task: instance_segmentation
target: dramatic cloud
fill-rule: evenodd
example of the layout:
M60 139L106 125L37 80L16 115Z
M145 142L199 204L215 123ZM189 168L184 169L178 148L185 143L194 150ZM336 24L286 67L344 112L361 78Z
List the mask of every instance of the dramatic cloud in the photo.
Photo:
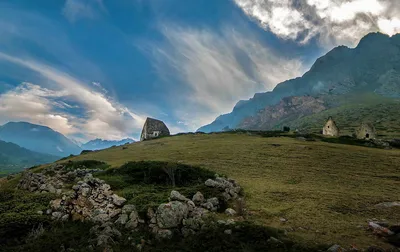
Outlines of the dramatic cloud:
M301 0L297 1L289 0L234 0L237 5L249 16L255 19L264 28L270 31L279 37L285 39L294 40L302 43L306 43L313 38L318 38L322 45L329 46L340 44L345 44L353 46L357 43L360 38L370 32L379 31L392 35L396 33L400 32L400 2L397 0Z
M39 74L45 79L55 84L55 89L50 90L36 85L24 83L15 89L2 94L0 98L0 117L7 118L22 119L47 125L63 133L68 134L74 133L78 127L81 133L90 138L99 137L106 139L119 139L138 132L145 121L142 117L132 112L127 108L108 98L103 93L97 92L91 89L82 82L64 73L43 64L33 61L26 60L8 55L0 52L0 60L4 60L31 70ZM81 106L85 113L79 119L68 113L68 110L75 107L62 100L73 101L79 109Z
M299 60L287 59L281 57L267 46L248 34L239 34L231 29L224 29L221 33L205 30L185 29L174 26L164 28L163 33L167 42L163 44L154 45L152 53L155 59L155 66L161 77L170 85L174 93L169 94L174 103L175 111L182 125L187 125L191 130L210 122L217 116L222 113L230 112L236 103L241 99L247 99L253 96L255 92L270 90L281 81L300 75L303 71ZM174 83L184 83L179 86L174 86Z
M62 11L66 18L72 23L78 21L79 19L83 19L87 18L89 19L93 19L99 16L102 12L106 12L106 9L103 3L103 0L66 0L64 7Z

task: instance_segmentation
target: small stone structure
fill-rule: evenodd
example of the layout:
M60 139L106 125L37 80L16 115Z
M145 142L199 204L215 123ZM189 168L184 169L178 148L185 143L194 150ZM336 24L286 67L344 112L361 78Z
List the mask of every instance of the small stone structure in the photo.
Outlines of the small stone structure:
M364 139L368 140L371 139L375 139L376 137L376 131L374 126L370 123L364 123L366 122L362 123L360 127L356 130L356 137L359 139Z
M332 136L339 136L340 131L332 117L329 117L324 127L323 128L323 135Z
M142 130L141 137L141 141L156 138L162 136L169 136L170 132L166 125L162 121L155 119L151 118L147 118Z

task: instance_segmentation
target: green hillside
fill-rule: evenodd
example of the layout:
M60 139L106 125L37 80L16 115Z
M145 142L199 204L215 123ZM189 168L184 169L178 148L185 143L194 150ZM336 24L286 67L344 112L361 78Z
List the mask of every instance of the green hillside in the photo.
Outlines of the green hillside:
M371 122L375 127L380 138L389 139L400 138L400 118L398 114L400 110L400 99L391 99L372 94L361 94L357 96L345 97L340 98L340 101L333 101L333 99L327 102L337 102L341 103L338 107L332 108L313 115L308 116L289 122L282 122L276 127L278 128L285 124L289 125L294 129L298 129L302 131L314 133L319 133L329 116L333 117L341 131L341 135L351 135L362 122Z
M78 161L95 160L107 163L110 167L106 172L96 175L110 184L114 192L126 198L130 204L135 204L139 211L144 210L146 205L155 205L165 202L171 187L138 184L130 178L128 166L138 166L130 161L158 161L176 163L183 169L190 166L202 168L236 179L244 190L246 214L237 218L253 225L276 228L290 240L311 251L320 246L326 248L334 243L348 248L352 246L362 249L372 246L391 248L390 244L372 234L366 227L370 219L384 220L390 223L397 223L400 218L398 207L388 208L375 208L377 203L398 201L400 149L388 150L318 141L308 141L291 137L264 137L243 133L219 133L217 134L191 134L169 137L127 145L89 153L58 162L79 165ZM46 201L51 195L36 199L38 194L14 190L18 178L8 181L0 181L0 194L6 200L11 196L24 198L24 207L17 201L7 201L7 208L0 209L0 215L3 225L7 225L7 220L23 220L29 215L31 224L46 221L47 216L35 215L36 211L47 207ZM77 222L49 227L42 237L34 244L28 244L25 251L32 251L43 243L53 246L60 246L59 239L65 244L77 247L87 244L89 227L85 227ZM173 243L154 251L176 251L177 247L181 246L182 251L193 251L194 241L188 240L183 243ZM215 237L211 233L200 239L211 244L215 242L229 244L240 237L233 238ZM204 191L204 186L186 184L183 188L177 185L177 190L189 195L199 190ZM96 166L97 161L84 162ZM35 168L37 173L47 166ZM116 251L123 251L121 243ZM76 233L83 233L82 237L77 237ZM27 205L33 205L28 210Z
M21 171L24 168L40 164L52 162L60 158L54 156L35 152L26 149L19 146L15 144L2 141L0 141L0 177L12 173Z
M114 167L118 167L129 161L155 160L160 161L170 161L199 166L235 178L244 188L250 213L249 219L256 223L288 230L289 237L309 245L338 243L345 246L355 245L359 247L366 247L370 245L389 246L364 231L368 220L374 218L396 221L400 218L400 213L395 209L376 210L374 204L399 200L398 195L400 150L385 150L348 145L319 142L305 142L292 138L278 137L266 138L244 134L227 134L191 135L184 135L131 144L127 149L117 147L76 157L71 160L93 159L103 161ZM282 217L289 219L287 223L279 222Z

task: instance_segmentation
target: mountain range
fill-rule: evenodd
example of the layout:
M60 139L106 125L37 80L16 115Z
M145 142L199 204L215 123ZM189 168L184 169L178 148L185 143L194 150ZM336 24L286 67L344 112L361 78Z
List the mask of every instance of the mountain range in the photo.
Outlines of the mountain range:
M136 141L130 138L125 138L127 139L117 140L111 140L95 139L88 142L82 145L81 148L85 150L99 150L109 148L113 146L117 146L126 144L127 143L132 143Z
M55 131L48 127L29 123L27 122L10 122L0 127L0 140L13 143L32 151L53 155L54 156L63 157L67 156L71 154L78 154L81 152L81 148L74 143L69 139L60 133Z
M12 172L16 172L20 171L25 168L40 164L48 163L56 161L60 157L40 153L28 150L17 145L13 143L5 142L0 140L0 175Z
M315 123L321 125L331 111L334 116L343 116L344 127L352 127L362 121L367 117L374 122L378 121L383 126L386 122L376 109L387 103L386 110L399 107L400 89L400 34L391 37L380 33L371 33L362 38L356 48L350 48L343 46L336 47L325 55L316 60L311 69L301 77L283 82L277 85L271 92L257 93L249 100L238 102L231 113L222 115L217 118L213 122L198 129L203 132L213 132L236 128L265 130L278 129L284 125L295 127L313 128ZM318 114L323 114L324 116L315 121ZM363 111L358 117L353 114L358 112ZM308 116L314 121L307 121ZM355 106L357 110L351 110ZM388 113L386 117L392 117ZM371 118L370 114L376 115Z

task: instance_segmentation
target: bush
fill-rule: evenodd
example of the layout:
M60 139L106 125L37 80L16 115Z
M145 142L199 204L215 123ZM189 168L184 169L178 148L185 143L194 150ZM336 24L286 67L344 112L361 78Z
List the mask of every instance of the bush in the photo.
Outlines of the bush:
M67 169L72 170L78 169L78 168L97 169L105 169L109 167L110 166L106 163L101 161L95 160L83 160L81 161L69 161L65 163L64 163Z
M284 126L283 129L284 132L290 132L290 127L286 126Z
M209 178L214 178L214 173L205 169L182 164L163 162L158 162L143 161L139 162L130 162L122 166L118 169L110 169L98 175L103 177L112 176L119 176L119 180L129 184L151 184L177 186L185 186L202 183Z

